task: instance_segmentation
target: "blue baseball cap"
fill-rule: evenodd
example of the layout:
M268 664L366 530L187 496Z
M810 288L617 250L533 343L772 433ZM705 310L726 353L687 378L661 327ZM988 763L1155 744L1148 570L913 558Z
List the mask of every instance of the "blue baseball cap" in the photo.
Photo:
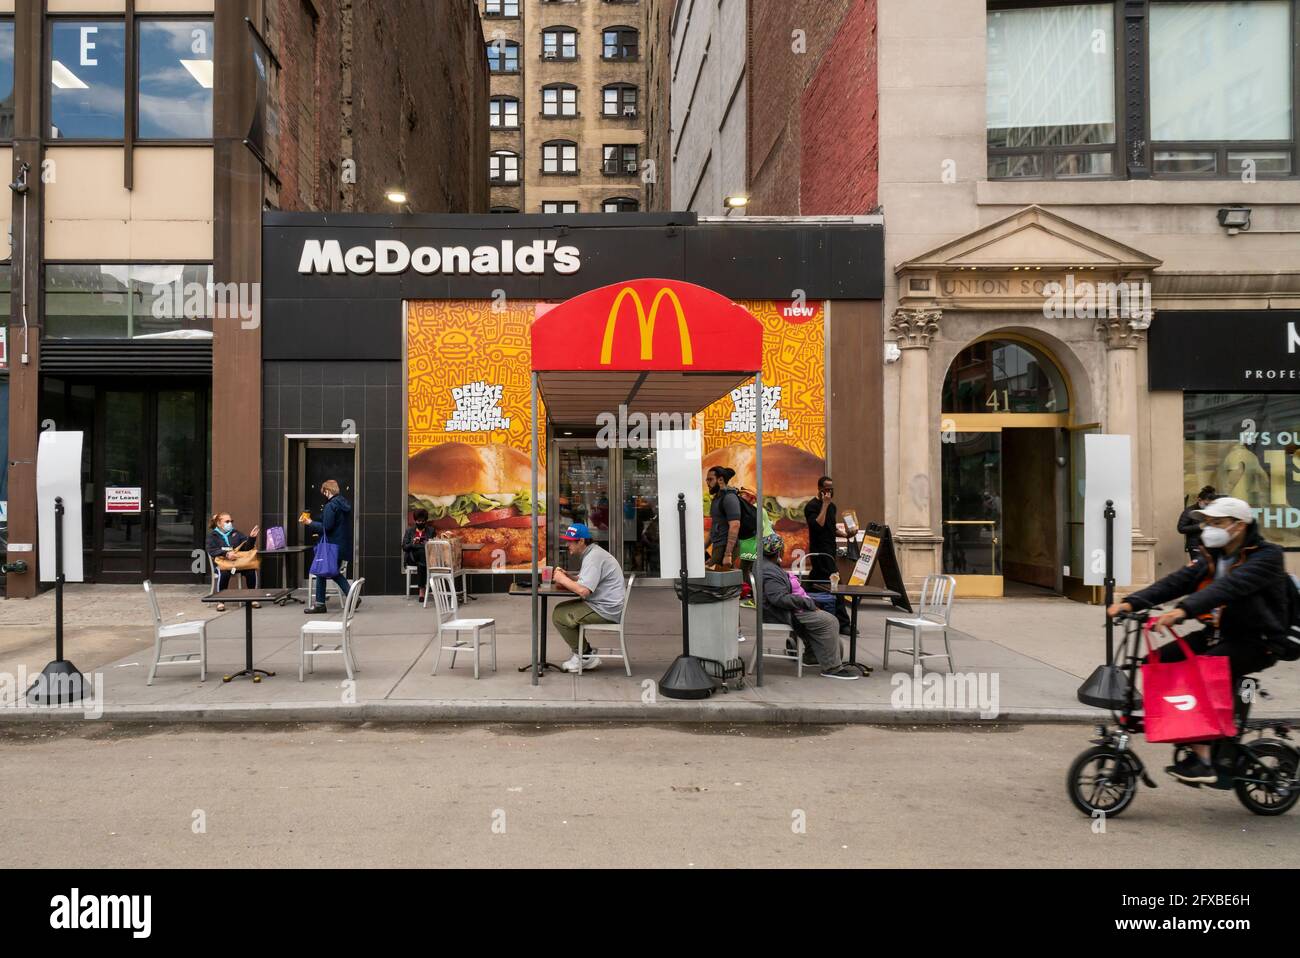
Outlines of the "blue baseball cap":
M591 540L592 536L588 526L584 524L579 523L571 525L561 534L560 538L566 541L576 541Z

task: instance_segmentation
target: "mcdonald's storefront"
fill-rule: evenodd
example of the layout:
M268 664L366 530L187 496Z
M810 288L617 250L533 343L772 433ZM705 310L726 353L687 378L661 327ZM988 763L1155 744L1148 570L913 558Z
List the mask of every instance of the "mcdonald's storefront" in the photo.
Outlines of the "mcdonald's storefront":
M354 506L355 575L366 577L368 592L402 593L401 537L415 508L427 508L434 526L478 547L464 554L479 591L504 585L531 562L531 515L541 518L548 561L565 561L559 529L583 521L631 574L660 579L654 431L691 425L704 432L706 462L730 464L751 487L756 403L752 381L703 406L694 399L689 369L715 368L728 343L705 333L711 297L691 296L693 286L723 294L763 324L764 493L792 551L807 547L801 512L823 472L835 475L838 502L865 518L883 518L882 324L883 226L879 218L700 221L692 214L397 216L268 213L264 216L261 361L262 437L257 454L213 466L260 483L261 527L285 526L292 544L302 537L294 519L303 510L319 513L319 483L334 477ZM621 371L567 376L560 419L538 410L546 430L537 503L530 494L532 323L559 305L598 289L609 295L587 298L602 316L575 329L575 349ZM684 369L679 388L663 389L648 372Z

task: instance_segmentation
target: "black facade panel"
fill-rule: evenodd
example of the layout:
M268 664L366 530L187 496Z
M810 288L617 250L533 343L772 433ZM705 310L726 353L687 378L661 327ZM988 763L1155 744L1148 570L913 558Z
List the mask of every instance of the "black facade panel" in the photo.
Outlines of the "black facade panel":
M1300 311L1159 311L1149 330L1148 363L1149 389L1237 393L1276 392L1300 392Z
M122 376L175 377L201 376L210 378L212 373L212 340L151 342L134 340L97 341L81 340L44 340L41 345L41 370L44 374L63 376L93 376L105 374Z

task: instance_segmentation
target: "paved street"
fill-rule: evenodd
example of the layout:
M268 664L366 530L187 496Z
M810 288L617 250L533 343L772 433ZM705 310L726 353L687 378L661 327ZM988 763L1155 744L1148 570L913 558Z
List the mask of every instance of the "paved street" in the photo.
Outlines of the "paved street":
M55 727L13 726L0 729L0 764L5 771L0 797L0 867L32 864L72 830L77 835L77 864L88 866L698 866L908 866L1211 867L1300 866L1300 835L1295 814L1271 820L1249 815L1231 793L1198 791L1170 784L1141 792L1133 807L1099 834L1069 805L1062 786L1065 769L1089 737L1086 726L928 728L623 726L117 726L83 723ZM1145 746L1143 756L1163 765L1165 747Z

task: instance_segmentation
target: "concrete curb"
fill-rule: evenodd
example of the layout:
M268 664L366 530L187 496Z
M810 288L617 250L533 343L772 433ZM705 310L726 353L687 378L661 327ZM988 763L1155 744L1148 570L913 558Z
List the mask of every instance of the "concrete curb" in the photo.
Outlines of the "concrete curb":
M267 704L119 706L106 707L96 720L106 722L179 724L192 723L303 723L326 722L353 723L540 723L558 724L626 722L633 723L820 725L960 725L1097 723L1107 718L1104 712L1088 708L1006 708L990 719L970 710L896 709L887 705L777 704L743 701L664 701L654 704L638 702L569 702L502 700L413 700L400 702L380 701L347 706L336 702L271 703ZM90 721L84 709L9 707L0 709L0 725Z

